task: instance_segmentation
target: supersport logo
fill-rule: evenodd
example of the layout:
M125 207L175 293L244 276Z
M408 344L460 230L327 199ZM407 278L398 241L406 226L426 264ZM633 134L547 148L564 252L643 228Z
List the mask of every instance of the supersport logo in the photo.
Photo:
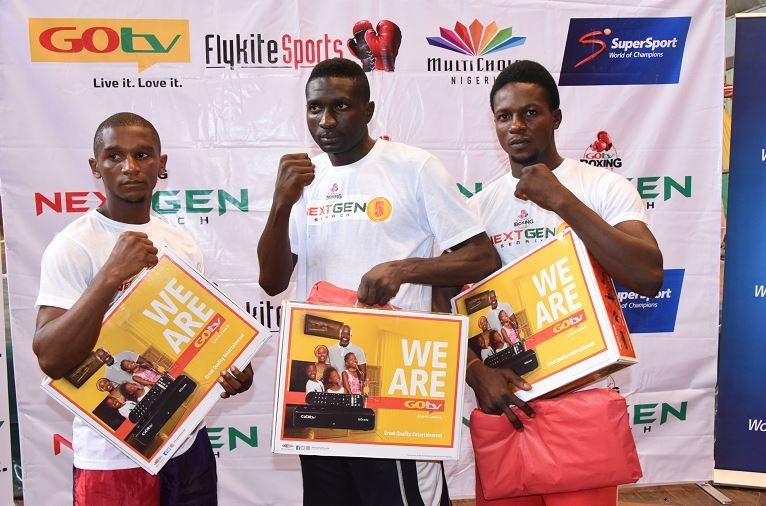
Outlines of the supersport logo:
M577 68L598 56L606 50L607 46L605 42L599 39L591 38L601 35L609 36L612 32L611 28L606 28L603 30L598 30L587 33L581 36L578 40L581 44L591 44L599 47L598 48L595 53L589 55L573 66Z

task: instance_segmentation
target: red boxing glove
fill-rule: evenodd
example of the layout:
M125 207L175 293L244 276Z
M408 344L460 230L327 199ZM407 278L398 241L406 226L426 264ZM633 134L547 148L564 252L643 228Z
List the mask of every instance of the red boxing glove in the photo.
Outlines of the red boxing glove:
M370 20L361 20L354 24L353 29L354 37L348 40L347 44L350 51L353 55L361 61L363 70L368 73L375 68L375 63L376 59L372 52L370 47L367 42L365 36L367 32L374 34Z
M599 131L597 134L597 139L605 144L605 149L609 151L612 147L612 142L609 134L605 131Z
M365 34L365 39L370 48L372 53L375 58L375 69L391 72L395 70L395 62L401 42L401 31L397 25L389 20L381 20L376 26L377 34L369 29Z

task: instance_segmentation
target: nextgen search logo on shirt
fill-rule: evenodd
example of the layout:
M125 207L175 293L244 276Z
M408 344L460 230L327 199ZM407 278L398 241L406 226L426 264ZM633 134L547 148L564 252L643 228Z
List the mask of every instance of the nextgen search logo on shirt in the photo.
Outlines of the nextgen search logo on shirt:
M350 196L338 202L314 201L309 202L306 209L306 214L309 225L319 225L330 222L349 220L363 220L368 219L373 222L383 222L389 220L393 211L392 203L388 198L381 196L370 197L366 196Z

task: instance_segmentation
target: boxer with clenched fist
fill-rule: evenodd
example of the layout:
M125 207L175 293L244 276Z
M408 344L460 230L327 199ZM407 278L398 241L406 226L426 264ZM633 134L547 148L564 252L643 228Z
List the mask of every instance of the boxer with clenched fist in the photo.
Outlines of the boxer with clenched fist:
M393 304L403 309L427 311L431 309L431 286L473 283L499 268L499 258L474 213L469 208L439 160L422 149L370 137L367 126L374 112L367 78L361 67L348 59L330 59L315 65L306 85L306 120L311 136L324 153L312 158L303 153L284 155L280 161L272 206L258 248L261 287L272 296L287 289L293 270L297 267L296 298L304 301L315 282L326 281L345 288L356 288L360 302L371 305ZM449 505L449 497L441 463L409 460L310 456L301 456L305 505L402 505L406 504ZM449 253L433 259L434 244Z

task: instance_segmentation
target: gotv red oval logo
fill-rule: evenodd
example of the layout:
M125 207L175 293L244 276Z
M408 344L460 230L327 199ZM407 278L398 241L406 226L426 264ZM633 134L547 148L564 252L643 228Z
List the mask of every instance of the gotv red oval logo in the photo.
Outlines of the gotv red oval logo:
M190 62L190 49L188 20L166 19L98 19L76 18L29 18L30 55L33 62L92 62L106 63L133 62L138 64L139 72L156 63L165 62Z

